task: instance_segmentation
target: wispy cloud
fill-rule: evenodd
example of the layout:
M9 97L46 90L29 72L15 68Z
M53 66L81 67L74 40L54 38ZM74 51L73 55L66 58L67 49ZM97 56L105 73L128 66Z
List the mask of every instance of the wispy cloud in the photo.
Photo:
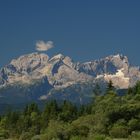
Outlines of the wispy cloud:
M51 41L43 42L45 41L39 40L41 41L37 41L36 44L36 50L39 51L47 51L52 48L54 47L54 43Z

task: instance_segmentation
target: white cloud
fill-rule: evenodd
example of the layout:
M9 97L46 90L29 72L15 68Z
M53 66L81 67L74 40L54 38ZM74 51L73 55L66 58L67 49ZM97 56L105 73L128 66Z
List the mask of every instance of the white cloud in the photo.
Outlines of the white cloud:
M39 51L47 51L52 48L54 47L54 43L51 41L43 42L45 41L39 40L41 41L37 41L36 44L36 50Z

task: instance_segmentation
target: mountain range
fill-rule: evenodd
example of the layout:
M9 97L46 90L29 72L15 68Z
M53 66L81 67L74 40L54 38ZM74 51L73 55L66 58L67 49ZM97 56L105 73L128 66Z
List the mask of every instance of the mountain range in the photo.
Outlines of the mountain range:
M14 59L7 65L0 69L0 103L21 103L33 101L44 101L52 99L61 100L69 100L75 103L86 103L94 96L93 91L94 88L97 83L101 86L102 89L105 89L106 84L111 80L116 89L126 89L133 86L140 78L140 68L132 66L129 62L127 57L120 54L115 55L111 55L107 57L97 60L82 63L78 62L74 62L70 57L62 55L63 54L58 54L50 58L47 54L35 52L30 54L23 55L16 59Z

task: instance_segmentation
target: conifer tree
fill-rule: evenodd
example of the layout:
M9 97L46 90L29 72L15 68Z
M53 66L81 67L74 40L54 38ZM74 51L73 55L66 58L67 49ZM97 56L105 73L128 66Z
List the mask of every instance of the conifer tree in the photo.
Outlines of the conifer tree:
M113 82L110 80L107 86L106 93L108 93L106 94L111 93L115 91L115 87L113 86Z

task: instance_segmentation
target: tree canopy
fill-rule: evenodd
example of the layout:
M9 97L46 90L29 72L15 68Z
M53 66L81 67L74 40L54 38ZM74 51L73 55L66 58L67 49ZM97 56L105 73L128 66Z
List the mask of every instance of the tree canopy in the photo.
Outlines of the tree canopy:
M137 83L133 88L129 88L123 95L124 96L119 96L116 91L111 81L109 83L105 94L99 94L100 89L99 84L93 92L97 91L97 93L93 100L91 104L85 105L77 106L68 101L64 101L60 103L54 100L47 102L44 110L40 110L36 103L32 103L26 106L24 110L18 111L9 111L4 115L0 115L0 140L6 139L10 138L14 140L86 140L112 140L115 138L120 139L118 138L125 139L126 138L130 140L140 140L140 82Z

